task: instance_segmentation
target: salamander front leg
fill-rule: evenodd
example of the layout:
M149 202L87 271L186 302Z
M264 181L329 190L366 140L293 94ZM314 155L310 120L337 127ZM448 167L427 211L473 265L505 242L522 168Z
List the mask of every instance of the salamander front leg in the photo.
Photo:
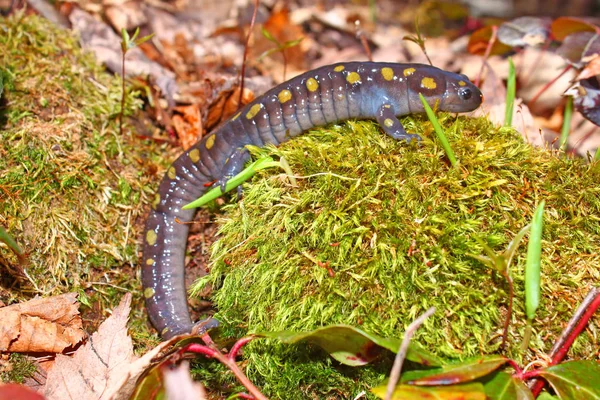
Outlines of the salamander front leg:
M225 193L226 189L227 182L233 177L241 172L244 168L245 163L250 159L250 155L249 151L245 148L239 148L234 151L226 161L223 167L221 177L215 182L214 186L219 186L222 193ZM237 189L238 193L238 198L241 197L242 191L242 187L238 185Z
M413 139L421 142L421 136L414 134L408 134L396 116L391 105L385 104L379 108L376 115L376 119L379 124L386 134L397 140L404 140L410 143Z

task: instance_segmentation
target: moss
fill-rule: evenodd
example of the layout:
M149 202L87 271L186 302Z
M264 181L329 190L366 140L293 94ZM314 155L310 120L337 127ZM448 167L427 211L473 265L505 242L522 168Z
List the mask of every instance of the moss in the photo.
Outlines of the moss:
M507 302L507 290L505 282L467 254L483 252L473 235L482 237L500 253L523 226L529 223L538 201L546 200L542 261L542 303L535 323L531 351L523 355L518 350L524 329L523 265L526 246L522 246L512 266L516 295L507 355L526 363L538 354L549 350L580 300L599 277L600 212L600 165L559 157L547 151L531 148L512 130L495 128L483 119L458 119L446 130L461 166L450 169L442 150L432 138L430 124L420 119L404 119L407 129L426 138L420 146L395 141L381 134L375 124L365 120L316 130L276 148L253 150L256 156L268 154L286 158L298 178L298 187L292 187L286 178L264 170L246 186L244 200L226 206L227 213L220 223L221 238L213 247L213 262L208 280L218 289L213 298L225 331L234 336L256 331L307 330L329 324L346 323L383 336L399 336L413 319L433 305L438 310L417 333L414 339L444 358L460 358L497 351ZM382 376L372 372L359 372L369 379L356 379L352 390L343 381L349 376L326 358L310 362L303 358L304 346L295 351L282 349L275 343L260 340L247 349L248 372L275 398L291 391L300 391L304 396L317 398L324 384L316 370L327 368L344 399L360 389L381 382ZM585 333L576 343L571 354L576 358L598 357L600 345ZM448 126L450 115L441 116Z
M0 363L0 382L10 382L23 383L28 378L32 377L35 373L37 369L37 365L27 357L21 354L14 353L9 356L7 361Z
M0 63L5 82L0 111L0 221L28 255L27 265L20 265L12 253L0 243L0 269L14 271L25 268L28 279L15 279L3 272L1 299L6 303L25 300L35 294L49 295L72 291L88 294L85 321L94 325L106 317L105 307L114 307L126 291L140 294L140 284L132 267L137 261L137 238L136 223L140 223L147 204L151 200L156 175L147 171L159 171L169 162L168 157L149 159L148 154L164 154L164 149L151 142L140 139L126 123L124 133L120 136L116 117L120 109L121 81L104 70L90 55L83 52L72 33L58 28L40 17L19 15L0 20ZM129 92L126 97L126 114L132 114L142 105L135 92ZM141 313L141 296L137 296L139 320L146 322Z

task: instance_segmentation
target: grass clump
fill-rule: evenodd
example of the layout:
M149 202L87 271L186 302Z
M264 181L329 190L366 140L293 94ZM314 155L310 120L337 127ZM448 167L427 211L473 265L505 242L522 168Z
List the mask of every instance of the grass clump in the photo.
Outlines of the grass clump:
M134 228L142 214L152 192L151 184L157 177L145 172L159 169L146 155L160 153L154 144L142 141L128 129L120 136L115 119L119 112L121 99L120 78L108 74L89 54L85 54L72 34L41 18L18 14L0 21L0 63L5 82L0 111L0 223L27 254L26 265L22 263L0 242L0 269L2 273L0 300L7 304L24 300L35 294L49 295L72 291L80 292L82 302L94 309L85 322L99 323L105 316L103 308L116 305L126 291L139 293L139 284L131 267L137 263L137 234ZM133 92L126 95L126 115L131 115L141 104Z
M521 355L519 347L525 328L523 273L526 245L520 248L512 267L516 295L507 355L525 362L549 350L576 306L599 277L600 213L600 165L559 157L545 150L530 148L511 128L496 128L484 120L459 118L446 132L459 161L458 168L450 168L440 147L432 139L430 124L407 117L406 129L425 138L422 145L399 143L380 133L374 122L362 121L320 128L276 148L254 150L255 156L273 155L286 158L298 178L298 187L291 187L285 178L263 170L246 186L244 200L227 206L227 213L221 222L221 238L213 247L213 263L208 280L218 289L213 296L226 334L242 336L245 332L291 330L304 331L330 324L350 324L379 335L399 337L408 324L431 306L438 308L413 338L440 357L460 358L498 351L508 297L505 282L467 254L483 253L474 236L484 238L489 246L501 253L521 228L530 222L537 203L546 200L542 255L542 303L534 322L531 351ZM306 359L304 346L289 348L262 340L251 343L247 350L248 373L270 396L282 398L350 398L362 389L380 382L386 372L368 368L351 374L326 357ZM576 358L598 357L600 345L586 333L576 343L571 354Z

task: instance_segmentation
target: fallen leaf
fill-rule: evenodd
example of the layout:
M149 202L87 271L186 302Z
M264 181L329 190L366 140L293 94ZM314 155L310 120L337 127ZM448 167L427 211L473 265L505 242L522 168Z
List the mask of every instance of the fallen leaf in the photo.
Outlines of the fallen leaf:
M132 340L127 333L127 325L132 295L127 293L109 318L101 324L97 332L92 335L87 343L79 348L72 356L57 355L55 364L48 373L47 382L43 392L48 400L74 399L78 400L99 399L123 400L128 399L133 392L138 379L153 362L158 355L181 337L176 337L161 344L140 358L134 356Z
M118 33L123 29L129 30L138 27L147 23L147 19L143 11L139 2L127 2L123 4L109 6L105 11L105 16Z
M499 26L497 34L498 40L503 43L512 47L536 46L542 44L547 40L549 33L549 28L551 20L549 18L531 17L520 17L509 21L505 22Z
M190 375L189 361L182 361L179 365L162 368L164 384L166 391L166 398L170 400L185 400L192 399L203 400L207 398L203 385L193 381Z
M11 383L7 384L0 384L0 400L16 400L14 399L23 400L44 400L44 396L22 385Z
M175 107L174 110L180 113L173 116L172 120L174 128L184 150L188 149L197 141L201 138L203 134L202 121L199 108L197 104L191 104L193 105Z
M69 293L58 296L35 299L22 303L0 308L0 321L4 322L0 326L0 351L15 352L40 352L61 353L65 348L73 346L81 341L85 335L78 309L79 304L76 299L77 293Z
M590 61L583 69L576 78L575 80L583 80L594 77L600 75L600 56L594 56Z
M552 34L555 39L559 41L563 40L572 33L586 31L593 32L597 30L596 26L600 21L596 18L574 17L559 17L552 22L550 28Z

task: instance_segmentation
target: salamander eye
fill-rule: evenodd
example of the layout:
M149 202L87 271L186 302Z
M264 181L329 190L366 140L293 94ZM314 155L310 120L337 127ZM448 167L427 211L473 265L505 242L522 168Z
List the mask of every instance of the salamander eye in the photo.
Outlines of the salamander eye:
M458 96L463 100L469 100L472 96L472 91L470 88L462 87L458 89Z

